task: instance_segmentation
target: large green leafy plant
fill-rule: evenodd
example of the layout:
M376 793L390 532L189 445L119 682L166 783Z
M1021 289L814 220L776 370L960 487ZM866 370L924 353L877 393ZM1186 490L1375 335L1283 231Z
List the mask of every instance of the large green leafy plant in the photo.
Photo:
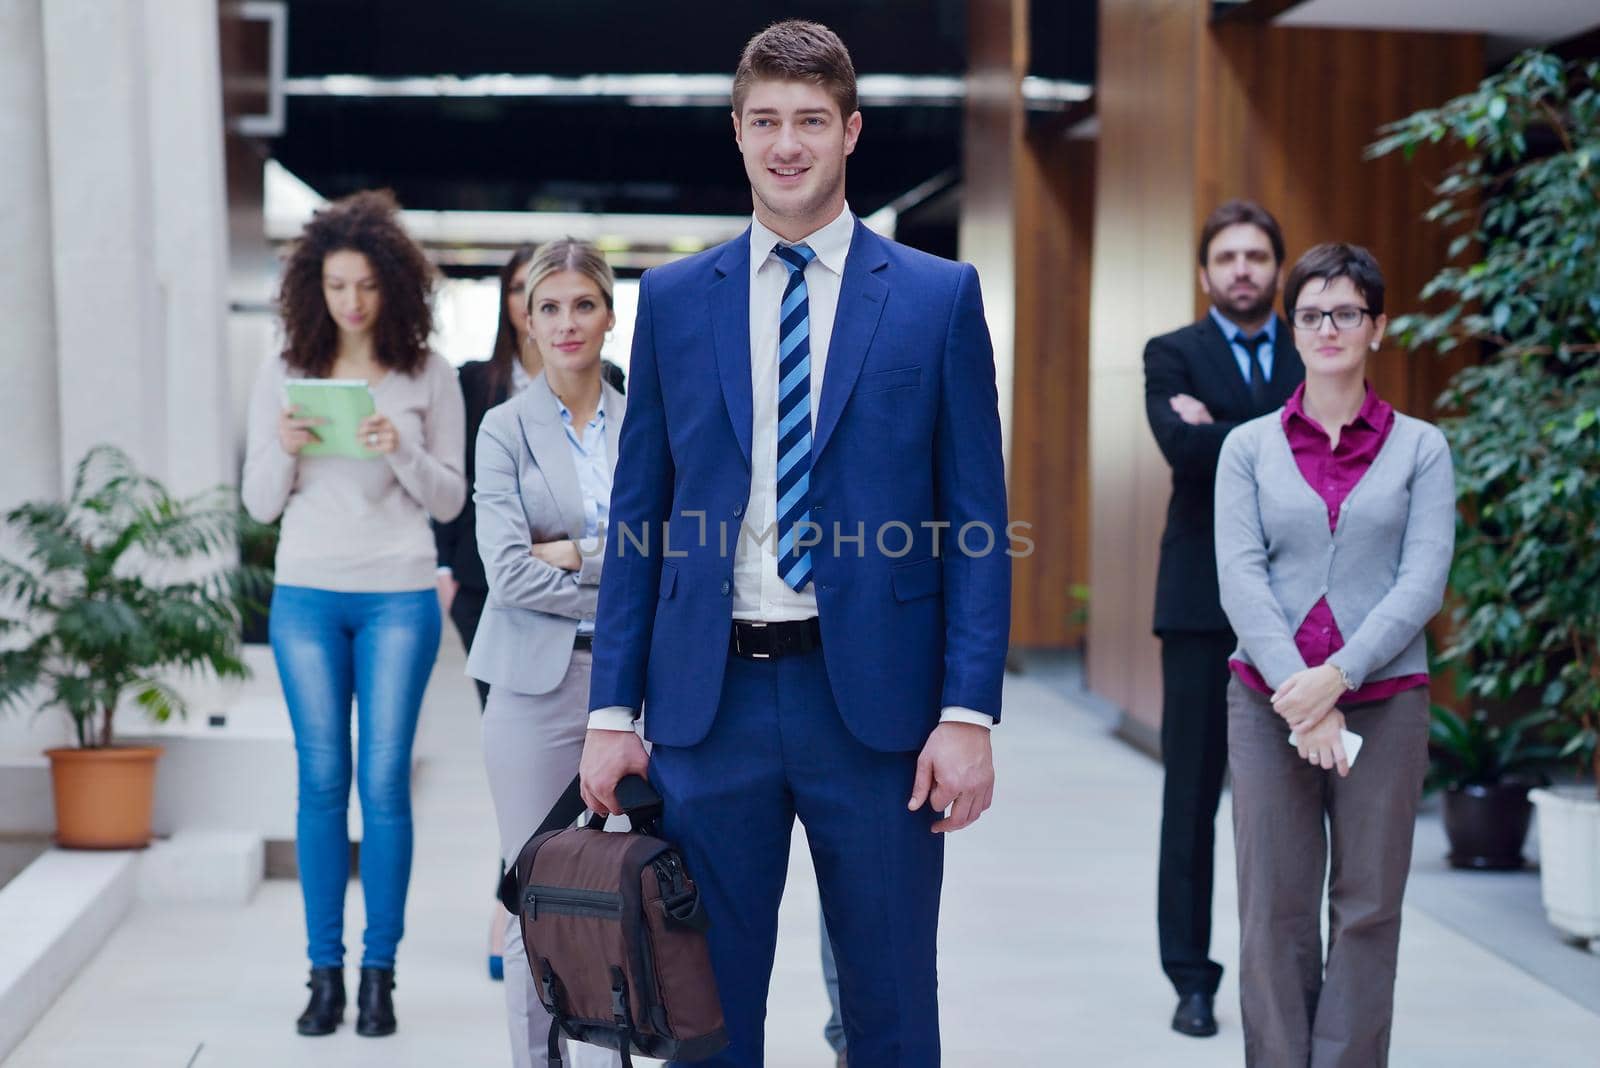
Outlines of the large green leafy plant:
M68 500L28 502L10 510L0 531L0 708L32 703L63 708L71 718L81 747L111 746L114 715L121 699L130 697L159 723L185 711L183 697L167 678L176 669L240 678L248 673L239 657L240 609L260 580L258 570L225 562L237 546L237 505L230 492L221 488L186 499L175 499L159 482L139 473L126 455L112 446L97 446L79 463Z
M1592 768L1600 782L1600 579L1600 63L1568 64L1548 54L1528 52L1470 93L1386 127L1369 155L1412 154L1423 145L1443 143L1460 151L1459 161L1445 173L1428 218L1455 231L1447 265L1422 292L1433 312L1397 319L1395 328L1410 346L1443 352L1467 344L1481 351L1482 360L1456 374L1440 401L1451 416L1441 423L1454 452L1460 513L1454 570L1452 640L1441 659L1458 667L1471 694L1500 699L1532 689L1565 729L1564 755Z

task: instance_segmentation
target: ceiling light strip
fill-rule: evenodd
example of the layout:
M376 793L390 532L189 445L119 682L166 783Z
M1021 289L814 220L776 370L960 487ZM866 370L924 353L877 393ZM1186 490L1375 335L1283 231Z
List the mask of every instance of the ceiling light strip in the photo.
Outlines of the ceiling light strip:
M386 78L362 75L338 74L285 79L285 94L295 97L391 98L490 98L621 99L638 106L727 106L731 89L731 76L716 74L600 74L571 77L507 74L414 76ZM858 77L858 95L865 106L960 106L968 95L967 79L949 76L877 74ZM1022 82L1022 95L1030 107L1061 107L1090 98L1093 88L1082 83L1027 77Z

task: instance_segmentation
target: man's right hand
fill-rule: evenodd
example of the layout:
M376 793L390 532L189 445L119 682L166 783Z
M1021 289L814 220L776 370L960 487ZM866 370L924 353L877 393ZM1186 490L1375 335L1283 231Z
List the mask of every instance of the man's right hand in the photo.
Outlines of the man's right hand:
M1203 402L1187 394L1178 394L1170 398L1169 404L1172 408L1187 425L1204 425L1213 423L1214 419Z
M579 770L581 796L590 810L604 815L621 815L622 809L615 796L616 787L622 778L630 774L647 775L648 756L638 735L634 731L591 729L587 732Z

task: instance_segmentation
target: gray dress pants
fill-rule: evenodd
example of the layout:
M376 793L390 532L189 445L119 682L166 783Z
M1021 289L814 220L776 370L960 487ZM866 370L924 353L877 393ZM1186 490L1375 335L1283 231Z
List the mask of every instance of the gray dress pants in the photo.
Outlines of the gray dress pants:
M1229 764L1231 769L1241 932L1240 987L1247 1065L1251 1068L1385 1068L1388 1058L1402 901L1410 865L1415 817L1427 764L1428 688L1405 690L1384 700L1343 709L1348 729L1363 737L1363 748L1347 779L1304 761L1287 741L1289 729L1264 696L1234 680L1229 683ZM1325 961L1319 924L1325 878L1328 886L1329 936Z
M483 751L497 820L502 857L509 867L577 772L587 727L587 709L592 653L576 649L564 679L554 691L540 695L519 694L498 686L491 686L482 719ZM504 951L504 984L513 1065L517 1068L546 1068L550 1017L540 1004L526 959L519 923L508 923ZM580 1043L570 1043L563 1037L563 1062L573 1068L610 1068L621 1063L616 1052Z

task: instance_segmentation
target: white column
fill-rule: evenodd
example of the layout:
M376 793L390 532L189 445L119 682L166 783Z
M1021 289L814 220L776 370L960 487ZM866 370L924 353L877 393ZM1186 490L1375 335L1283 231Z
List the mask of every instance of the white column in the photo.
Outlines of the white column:
M57 496L61 490L54 297L50 264L52 245L41 0L0 0L0 161L0 244L8 253L0 258L0 380L4 385L0 392L0 514L24 500Z
M155 262L164 324L166 480L176 492L187 493L236 480L227 334L228 282L227 214L220 54L215 0L145 0L145 39Z
M0 162L0 246L7 250L0 262L0 396L0 513L25 500L58 497L62 491L54 301L50 264L52 251L42 0L0 0ZM48 826L50 814L40 750L68 741L65 716L54 711L37 717L23 710L0 715L0 825L6 830L35 830Z
M164 358L164 309L155 262L152 202L144 4L119 0L50 0L44 6L44 37L47 74L53 251L59 369L62 462L70 470L92 445L107 441L123 447L145 471L164 477L167 404Z

